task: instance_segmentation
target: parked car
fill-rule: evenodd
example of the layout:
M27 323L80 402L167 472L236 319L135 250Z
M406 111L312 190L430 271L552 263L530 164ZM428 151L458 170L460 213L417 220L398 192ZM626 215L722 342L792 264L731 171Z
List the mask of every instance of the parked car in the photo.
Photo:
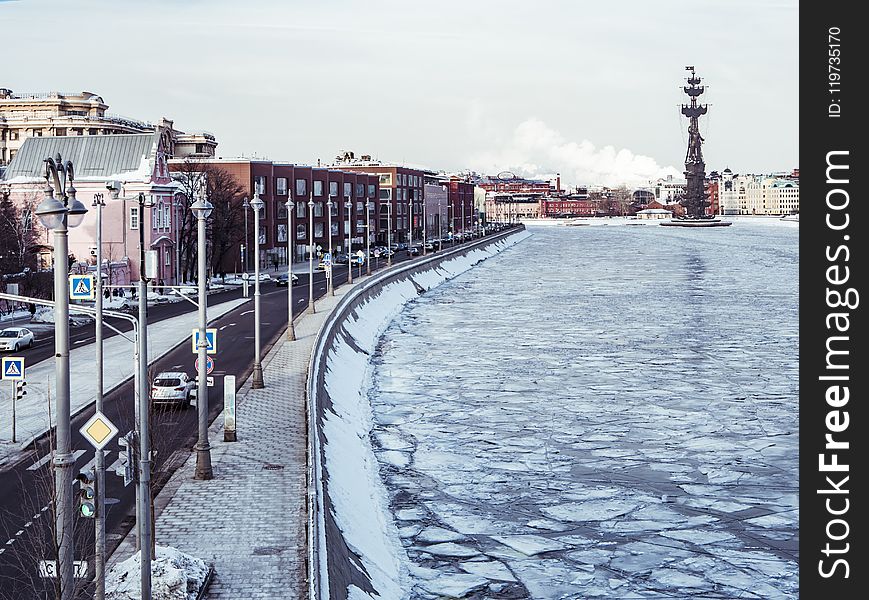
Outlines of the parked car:
M0 351L9 351L16 352L23 348L28 348L32 346L34 341L34 334L29 329L17 327L3 329L0 333Z
M154 378L151 389L151 400L153 404L174 404L186 408L190 406L195 392L196 383L184 372L161 372Z
M348 254L341 252L335 254L333 260L333 264L340 265L344 265L348 264Z
M275 280L276 286L287 286L289 278L288 273L284 272ZM299 278L296 274L292 274L292 284L295 285L299 282Z
M416 256L421 254L421 248L419 245L415 245L410 248L409 252L411 256Z

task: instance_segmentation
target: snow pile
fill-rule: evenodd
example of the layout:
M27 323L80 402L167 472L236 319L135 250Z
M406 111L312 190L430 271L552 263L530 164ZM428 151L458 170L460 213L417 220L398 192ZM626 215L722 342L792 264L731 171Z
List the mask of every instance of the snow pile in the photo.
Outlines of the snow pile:
M10 313L0 314L0 322L5 321L9 321L29 317L30 313L28 309L17 309Z
M156 545L156 560L152 560L152 600L195 600L207 576L208 568L204 561L171 547ZM141 589L139 552L128 559L115 565L106 575L106 600L139 600L141 596Z
M38 309L31 319L31 323L42 323L51 324L55 323L55 316L54 309L52 308L43 307ZM71 309L69 316L70 326L77 326L86 324L94 321L93 317L79 313L74 313Z
M444 261L430 270L413 274L384 285L377 294L361 302L345 321L332 346L327 349L324 385L333 409L324 411L321 436L324 441L328 491L332 503L335 520L349 548L359 555L379 598L397 598L410 589L410 578L405 567L408 561L390 512L386 490L379 476L378 463L371 445L372 413L365 391L370 387L371 368L369 361L381 334L406 303L417 297L421 290L428 290L466 271L476 264L528 237L530 233L523 231L484 247L471 250L464 254ZM353 599L374 598L352 584L348 596Z

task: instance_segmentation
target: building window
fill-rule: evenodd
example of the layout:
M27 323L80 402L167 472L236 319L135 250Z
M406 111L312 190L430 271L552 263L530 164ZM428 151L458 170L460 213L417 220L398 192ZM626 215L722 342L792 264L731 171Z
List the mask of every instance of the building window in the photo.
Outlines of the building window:
M132 230L137 230L139 227L139 206L134 206L129 208L129 228Z
M315 180L313 183L313 196L323 196L323 181Z
M171 265L171 253L169 248L164 248L164 265L168 267L169 266Z
M285 219L289 216L286 208L285 203L278 201L275 202L276 208L277 219Z
M336 217L338 216L338 208L339 202L332 201L330 211L331 216Z
M389 189L380 189L380 199L383 200L389 200L391 196L391 190Z
M266 176L257 176L254 178L255 184L255 190L257 194L264 195L266 192Z
M330 197L336 197L338 194L338 182L336 181L330 181L329 184L329 193Z
M359 214L363 213L364 205L362 202L357 202L356 205L356 213Z
M365 193L365 188L364 184L360 183L356 183L356 197L364 197Z
M301 196L307 196L307 181L304 179L296 179L295 181L296 195Z
M317 238L323 238L324 236L324 225L321 221L320 223L315 223L314 228L314 237Z
M279 224L277 227L277 243L287 243L287 224Z
M306 238L306 226L303 224L299 224L296 228L296 236L297 240L302 240Z
M345 198L348 198L352 196L352 186L353 184L349 182L345 182L343 185L343 194Z
M376 186L373 184L369 184L368 187L368 197L374 198L375 194Z
M264 203L259 212L259 218L262 219L266 219L267 217L267 212L268 204Z
M282 196L287 195L288 179L283 177L279 177L275 179L275 191L276 195Z
M306 218L306 207L305 202L301 201L296 203L296 218Z
M261 245L265 245L267 240L266 231L264 228L261 228L259 234L259 244Z
M321 202L316 202L318 203L315 203L313 209L314 207L313 216L316 217L322 217L323 215L323 203Z
M67 132L66 128L56 128L56 132L55 135L58 136L66 136Z
M379 174L379 182L381 187L388 186L392 185L392 173Z
M331 233L332 237L336 237L338 234L339 226L337 222L333 222L331 225Z

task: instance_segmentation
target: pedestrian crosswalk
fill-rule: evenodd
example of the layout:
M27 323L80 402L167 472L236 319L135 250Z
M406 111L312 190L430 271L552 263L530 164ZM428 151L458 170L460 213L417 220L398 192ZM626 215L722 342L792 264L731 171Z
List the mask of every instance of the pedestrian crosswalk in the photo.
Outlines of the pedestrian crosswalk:
M123 476L124 464L121 458L121 453L118 453L118 456L106 470L108 472L114 472ZM36 471L48 463L53 457L53 453L48 453L32 464L25 470L32 471ZM83 471L95 468L96 458L95 452L88 462L79 469ZM75 450L73 453L74 461L78 461L79 458L87 452L86 450ZM108 456L109 451L104 450L104 456Z

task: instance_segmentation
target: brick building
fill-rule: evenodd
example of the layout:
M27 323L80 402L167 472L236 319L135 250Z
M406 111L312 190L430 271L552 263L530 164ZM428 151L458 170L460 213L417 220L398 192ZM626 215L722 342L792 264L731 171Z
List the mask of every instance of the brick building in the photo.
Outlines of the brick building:
M313 223L313 245L327 251L331 237L333 251L347 250L348 232L352 251L365 247L365 204L369 203L372 243L379 234L379 225L374 217L380 190L379 176L324 167L314 167L262 160L242 159L213 159L194 162L199 168L216 167L232 175L242 188L245 199L251 199L256 191L264 204L259 216L260 234L259 238L261 269L287 264L288 256L293 256L296 261L305 259L312 243L311 228ZM224 272L236 272L251 269L253 264L252 253L244 249L254 248L252 210L247 210L247 226L238 236L233 250L223 261L221 267ZM181 160L171 160L169 168L177 174L192 163ZM286 203L291 200L295 209L287 212ZM310 213L309 201L314 203ZM331 211L327 204L332 201Z

